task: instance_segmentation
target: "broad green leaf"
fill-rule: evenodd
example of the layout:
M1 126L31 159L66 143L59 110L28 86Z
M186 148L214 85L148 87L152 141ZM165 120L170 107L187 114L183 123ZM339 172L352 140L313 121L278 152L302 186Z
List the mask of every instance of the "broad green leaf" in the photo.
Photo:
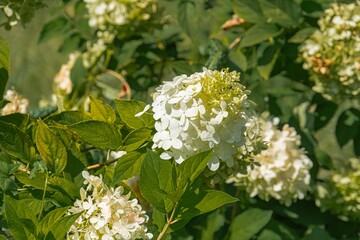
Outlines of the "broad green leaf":
M65 39L62 45L60 46L59 51L60 52L66 53L70 53L75 51L78 50L83 40L80 34L78 33L74 33L69 36L70 37L65 38Z
M275 240L282 240L282 239L281 235L278 234L273 231L268 229L264 229L259 235L257 239L258 240L270 240L268 239Z
M75 62L70 74L70 78L72 81L74 85L73 88L75 93L80 95L83 94L84 94L81 89L84 83L85 84L87 79L88 71L84 66L81 58L78 58Z
M64 178L60 177L50 177L48 181L48 186L60 192L65 196L74 201L79 198L80 198L80 189L72 182Z
M129 41L125 42L121 49L118 49L118 51L115 55L118 62L118 66L125 65L130 61L137 49L137 48L143 44L143 41L141 40L131 40L133 41Z
M176 218L180 218L180 221L170 227L175 231L181 228L194 217L214 210L227 204L236 202L238 199L233 197L226 193L222 191L210 190L202 190L198 188L196 189L188 189L181 198L178 205L180 209L178 213Z
M0 101L3 100L3 96L5 91L6 84L8 80L10 68L10 51L9 46L5 39L4 40L1 36L0 39Z
M75 132L82 140L92 145L100 148L104 150L117 150L122 144L122 140L120 132L114 126L104 122L100 121L92 120L85 121L72 125L68 126L71 130Z
M310 230L310 233L306 235L303 239L304 240L320 240L318 239L325 240L335 240L335 238L331 237L331 235L325 230L317 226L311 226L309 230Z
M38 232L44 233L42 234L45 235L55 227L56 222L60 220L62 218L69 208L70 207L65 207L63 208L59 208L52 211L47 214L41 221L38 225Z
M19 128L20 129L25 131L25 130L31 122L31 118L32 119L30 115L18 113L14 113L8 115L0 116L0 121L13 124Z
M154 126L154 122L155 122L152 116L152 114L146 113L138 117L134 116L137 114L143 111L146 105L145 103L139 101L131 100L121 100L115 99L115 102L120 116L122 120L129 128L136 129L144 127L148 127L151 128Z
M29 175L26 174L21 172L17 172L15 175L17 179L18 180L22 183L26 185L28 185L37 189L44 190L45 184L46 175L41 173L37 173L34 178L29 178ZM49 186L48 185L46 191L55 191L55 189L54 189Z
M298 43L296 44L302 43L314 33L317 28L311 27L306 27L308 28L303 28L297 32L288 40L288 42L293 43Z
M256 23L262 23L266 21L266 19L262 12L260 5L258 0L232 0L232 6L234 11L237 15L240 18L244 18L245 22Z
M199 29L196 29L197 23L197 2L193 0L180 0L178 4L178 20L179 24L185 31L188 35L188 36L192 37L196 34Z
M290 1L276 0L272 1L264 0L258 0L260 4L262 10L264 14L265 15L274 23L276 23L283 27L288 28L295 27L299 25L303 20L301 12L301 7L294 1Z
M5 196L4 204L5 214L7 220L13 218L11 217L15 217L21 219L30 219L34 224L38 224L37 216L41 211L42 202L41 200L33 199L26 199L16 200L8 196Z
M268 80L279 55L281 47L280 45L275 43L276 44L263 43L258 47L257 52L257 69L261 77L262 77L266 80Z
M338 119L336 126L335 132L337 141L340 146L342 147L352 139L356 136L359 131L360 127L360 111L356 109L352 108L351 108L342 112Z
M313 100L316 105L316 110L314 113L314 118L315 116L314 123L314 130L317 131L326 126L330 121L335 114L338 108L336 104L326 100L322 98L321 99L319 95L315 95Z
M1 150L14 157L18 158L22 161L26 163L30 163L34 162L35 154L35 148L32 143L28 136L17 127L13 124L0 121L0 144Z
M359 148L360 144L360 130L358 130L357 134L354 138L353 140L354 142L353 141L354 153L357 155L355 156L360 156L360 146Z
M139 175L140 173L141 166L146 154L136 151L132 152L130 152L123 156L117 161L112 182L113 185L118 184L120 181Z
M78 214L70 215L66 216L62 218L55 222L52 229L48 233L45 238L45 240L53 240L64 239L66 234L77 219L82 213L76 213Z
M40 36L38 42L41 43L46 41L50 39L61 35L67 31L70 27L68 20L64 17L61 16L50 21L45 24L40 34Z
M225 225L225 220L226 222L225 216L219 211L215 211L212 213L207 217L206 226L204 226L201 230L201 240L204 240L215 239L215 234L219 229Z
M128 152L133 151L137 149L146 142L149 141L151 141L152 131L148 128L140 128L132 131L125 137L124 142L124 146L120 149Z
M3 235L0 235L0 240L7 240L8 238Z
M181 164L177 166L178 178L180 182L178 183L181 184L190 181L190 183L194 182L195 180L206 167L212 155L212 150L202 152L195 155L187 159Z
M247 70L248 66L248 64L246 56L242 53L240 49L239 49L235 51L231 51L228 56L230 61L233 63L243 71L245 72Z
M14 180L11 177L12 174L15 173L19 166L19 164L11 164L4 162L0 162L0 190L1 188L4 192L7 191L7 190L11 184L14 184Z
M80 111L63 111L63 112L55 114L52 115L45 119L45 122L52 121L65 125L70 125L78 123L83 121L90 120L91 120L91 116L88 113Z
M36 134L36 145L39 151L41 156L46 163L49 169L55 173L58 174L62 172L66 166L67 162L67 152L66 148L60 138L53 133L45 123L40 120L39 119Z
M90 112L92 116L93 119L96 120L103 121L111 124L115 122L116 118L116 115L113 109L113 108L99 100L96 99L91 96L90 97Z
M273 212L269 210L265 210L254 208L245 211L236 217L232 222L230 226L230 240L246 240L250 239L262 229L270 220Z
M253 26L249 29L246 32L243 38L240 43L241 48L253 46L264 41L266 41L277 36L282 33L282 30L279 30L274 24L262 23L261 24L257 24Z
M142 164L140 174L140 190L144 198L156 208L161 212L165 212L171 210L171 203L167 203L166 201L168 198L168 194L174 191L176 186L174 174L174 167L171 161L167 161L162 159L155 153L148 149ZM170 204L168 209L167 204Z

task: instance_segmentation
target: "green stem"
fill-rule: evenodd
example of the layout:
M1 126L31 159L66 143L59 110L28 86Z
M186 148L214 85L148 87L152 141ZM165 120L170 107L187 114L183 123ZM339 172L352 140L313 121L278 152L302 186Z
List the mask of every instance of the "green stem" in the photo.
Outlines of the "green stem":
M40 219L41 218L44 206L46 192L48 181L48 171L46 171L46 176L44 190L41 203L41 207L40 212L38 218L39 221Z
M176 203L172 211L170 218L167 217L167 222L163 228L157 239L157 240L161 240L165 235L171 224L175 223L178 220L173 221L174 216L177 205Z

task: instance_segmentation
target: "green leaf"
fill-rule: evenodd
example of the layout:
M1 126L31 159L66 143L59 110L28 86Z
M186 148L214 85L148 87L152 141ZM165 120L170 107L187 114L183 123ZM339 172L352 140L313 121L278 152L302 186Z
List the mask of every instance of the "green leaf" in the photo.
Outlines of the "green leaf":
M360 111L356 109L352 108L350 108L341 113L339 117L337 122L335 131L336 137L338 144L342 147L357 135L358 132L360 127Z
M281 235L278 234L273 231L268 229L264 229L260 234L257 239L258 240L269 240L267 239L276 240L282 240L282 239Z
M235 50L237 51L231 51L228 56L230 61L233 63L243 71L245 72L247 69L248 68L248 64L246 56L242 53L240 49Z
M47 214L41 221L38 226L38 232L44 233L43 234L44 236L54 228L56 227L56 222L60 220L65 213L66 213L69 208L70 207L66 207L62 208L59 208L52 211Z
M52 121L65 125L70 125L78 123L83 121L90 120L91 120L91 116L85 112L79 111L63 111L63 112L51 115L45 119L45 122Z
M288 28L295 27L299 25L303 20L301 12L301 7L294 1L290 1L276 0L269 2L271 1L265 0L259 0L260 5L263 12L271 21L278 24L283 27Z
M315 119L314 120L314 130L317 131L327 125L335 114L338 108L336 104L321 98L318 101L319 95L315 95L313 101L315 102L316 106L316 111L314 114Z
M360 130L358 130L357 134L353 140L354 142L353 141L354 153L357 155L355 156L360 156L360 147L357 146L360 146Z
M3 100L3 96L5 91L6 83L7 83L10 69L10 49L8 44L6 40L1 37L0 38L0 101Z
M265 17L263 14L258 0L233 0L232 2L232 6L234 11L237 15L240 18L244 18L245 22L256 23L262 23L266 21Z
M265 210L254 208L245 211L236 217L233 221L230 226L230 240L246 240L250 239L262 229L270 220L273 212L269 210Z
M215 233L222 228L225 224L225 220L226 222L225 216L219 211L215 211L212 213L207 217L206 226L204 226L201 230L201 240L215 239Z
M26 163L30 163L34 162L35 154L35 148L32 143L28 136L17 127L13 124L0 121L0 144L1 150L14 157L18 158L22 161Z
M274 24L262 23L261 24L257 24L253 26L249 29L246 32L241 42L240 41L240 46L241 48L253 46L264 41L266 41L277 36L282 33L282 30L279 30Z
M135 53L138 47L144 44L142 40L131 40L133 41L129 41L125 42L121 49L118 49L118 51L116 55L116 58L118 62L118 66L126 65L131 59Z
M114 176L112 182L113 185L117 184L121 181L132 177L140 174L140 171L143 160L145 158L146 154L136 151L132 152L130 152L120 158L117 162L115 167Z
M178 4L178 21L180 25L190 37L192 37L197 34L195 33L199 30L197 28L196 30L197 23L196 19L197 9L197 5L196 1L192 0L180 0Z
M145 103L139 101L131 100L121 100L115 99L115 102L120 116L122 120L129 128L136 129L144 127L147 127L152 128L154 125L155 120L153 119L152 114L146 113L138 117L135 117L136 114L143 111L146 105Z
M278 44L263 43L258 47L257 52L257 69L261 77L265 79L266 80L268 80L275 64L279 55L281 48L282 47Z
M79 188L72 182L64 178L60 177L50 177L48 181L48 186L51 188L56 190L56 191L60 192L65 196L74 201L79 198L80 198L80 188Z
M181 220L170 227L175 231L181 228L194 217L214 210L227 204L236 202L238 199L233 197L230 195L222 191L210 190L202 190L198 188L196 189L188 189L181 198L179 204L180 210L176 218Z
M7 190L11 184L14 184L14 180L11 177L12 174L16 172L16 171L20 165L18 164L9 164L5 162L0 162L0 190L1 188L4 192L7 191Z
M67 152L66 148L60 138L51 131L45 123L40 120L39 119L36 134L36 145L39 151L41 156L46 163L49 169L55 173L58 174L62 172L66 166L67 162Z
M178 178L179 180L179 184L181 184L185 182L190 181L191 183L195 181L195 180L206 167L212 155L212 150L202 152L195 155L187 159L181 164L177 167Z
M75 132L82 140L92 145L100 148L104 150L117 150L122 144L122 139L120 134L118 130L113 126L107 123L100 121L92 120L85 121L72 125L68 126L71 130Z
M21 172L17 172L15 175L17 179L18 180L22 183L26 185L28 185L37 189L44 190L45 184L46 175L41 173L37 173L34 178L28 178L30 177L26 174ZM47 186L47 191L54 191L56 190L52 188L48 186Z
M335 239L331 237L329 233L325 230L317 226L313 226L309 228L310 233L306 235L303 239L304 240L320 240L318 239L325 240L335 240Z
M116 115L114 110L113 109L113 108L99 100L96 99L91 96L90 97L90 112L92 116L93 119L96 120L103 121L111 124L115 122L116 118Z
M162 159L155 153L148 149L142 164L140 174L140 190L144 198L156 208L161 212L165 212L171 210L172 203L167 203L169 193L173 192L175 190L176 186L174 174L174 167L171 161L167 161Z
M313 34L317 28L311 27L306 27L308 28L303 28L294 34L294 35L287 41L291 43L295 43L299 44L303 42Z
M59 52L67 53L71 54L70 53L75 51L78 50L83 40L82 39L81 35L78 33L74 33L67 37L62 44L59 49Z
M0 116L0 121L13 124L16 126L20 129L25 131L29 126L27 125L31 124L31 120L32 120L31 116L26 114L22 114L17 112L17 113L10 114L8 115Z
M151 141L152 133L151 135L152 131L148 128L140 128L132 131L125 137L124 142L124 146L120 149L128 152L133 151L137 149L146 142L149 141Z
M77 219L82 213L81 212L73 215L69 215L62 218L55 222L50 232L46 235L45 240L51 240L64 239L66 234Z
M40 36L38 42L41 43L46 41L50 39L61 35L71 28L70 27L68 20L64 17L61 16L50 21L45 24L40 34Z

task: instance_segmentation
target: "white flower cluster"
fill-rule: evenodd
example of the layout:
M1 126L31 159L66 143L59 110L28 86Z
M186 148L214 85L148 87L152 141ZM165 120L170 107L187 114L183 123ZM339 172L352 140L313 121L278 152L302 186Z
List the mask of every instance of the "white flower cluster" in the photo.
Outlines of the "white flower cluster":
M83 211L81 215L71 227L67 235L67 239L104 239L108 240L121 239L150 239L154 236L150 233L147 233L147 228L145 225L149 218L138 203L138 199L130 199L130 194L123 195L124 187L108 188L104 183L101 176L99 177L91 175L85 171L82 174L85 179L86 189L82 188L80 191L81 199L76 201L73 206L68 210L68 214L75 214Z
M96 31L96 42L87 42L87 51L83 54L84 66L88 69L101 56L106 49L108 44L111 44L120 31L119 27L129 23L133 20L139 18L145 20L151 16L144 10L154 2L153 0L85 0L87 11L88 9L89 26Z
M350 4L332 4L330 8L326 10L324 15L318 22L320 29L315 31L313 35L300 47L301 57L304 62L303 67L309 71L311 80L315 82L314 90L320 93L329 100L340 101L341 99L358 97L360 93L360 0Z
M342 172L338 170L331 173L331 177L323 182L317 185L316 194L317 192L316 204L324 211L329 210L335 214L338 214L349 218L355 220L360 221L360 159L352 158L354 159L350 159L351 167L350 169L347 169Z
M71 71L75 63L78 56L78 54L76 53L71 53L69 57L69 61L66 64L62 65L60 70L56 75L54 79L54 87L55 92L61 95L67 95L71 93L72 91L72 87L73 85L70 77L71 73Z
M1 115L7 115L18 112L21 113L26 114L28 111L29 104L29 100L25 98L22 98L15 90L11 89L9 89L4 96L4 100L10 101L2 108L0 116Z
M209 169L212 171L218 170L221 162L225 163L227 168L232 168L236 162L242 159L236 159L237 149L243 146L248 140L251 142L250 136L245 135L247 129L253 127L254 118L252 105L247 99L249 92L244 86L239 83L239 73L231 72L227 70L215 71L204 69L203 72L195 73L189 76L185 75L181 75L176 77L171 81L166 82L156 89L152 106L153 116L156 121L155 128L157 132L152 139L154 143L153 148L159 148L164 150L160 157L165 160L173 158L179 165L187 158L199 152L213 148L214 153L208 164ZM257 136L251 136L252 139Z
M12 8L10 3L4 6L0 5L0 8L4 13L8 20L7 20L10 27L17 25L20 19L20 17L19 13Z
M262 199L268 201L272 198L279 200L279 202L288 206L298 199L303 199L310 188L310 175L309 171L312 166L311 160L304 154L304 150L300 148L301 142L300 136L296 132L294 128L284 125L283 130L278 130L277 126L279 119L275 117L272 121L266 120L265 115L259 118L263 133L264 139L268 144L268 148L255 156L254 160L261 165L251 170L249 166L247 174L239 173L227 180L228 184L233 182L239 186L244 187L251 197L259 196Z

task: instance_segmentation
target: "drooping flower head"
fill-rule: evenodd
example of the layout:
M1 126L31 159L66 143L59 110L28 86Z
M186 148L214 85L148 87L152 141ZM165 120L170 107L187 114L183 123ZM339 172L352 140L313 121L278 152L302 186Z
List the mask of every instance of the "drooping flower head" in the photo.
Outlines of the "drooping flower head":
M301 142L300 136L296 132L294 128L285 125L281 131L276 128L279 121L276 117L272 121L266 119L265 116L258 118L261 123L264 139L268 144L268 148L253 158L260 166L248 171L247 174L239 173L228 179L229 183L233 182L237 185L242 187L253 197L257 196L262 199L267 201L273 198L288 206L298 199L303 199L310 188L310 175L309 171L312 166L311 160L305 155L304 150L300 148Z
M309 71L310 77L315 83L314 90L320 93L326 98L330 100L337 101L348 98L354 98L359 97L360 91L360 0L350 4L340 4L336 3L332 4L330 8L326 10L324 16L318 21L319 29L300 47L301 57L304 62L303 67Z
M147 232L146 224L149 218L138 203L138 199L130 199L130 193L124 195L124 187L110 188L103 182L102 177L93 176L84 171L82 174L85 179L84 185L87 185L86 189L81 188L80 192L81 198L75 202L73 207L68 210L68 214L74 214L82 212L80 216L71 227L67 235L67 239L152 239L153 235Z
M339 215L344 216L353 220L360 221L360 159L352 158L354 159L350 159L351 167L346 169L335 170L331 171L329 178L322 182L319 182L316 187L316 203L323 211L328 210L335 214Z
M21 113L25 114L28 112L29 104L29 100L25 98L22 98L22 96L18 94L15 90L11 89L8 89L4 96L4 100L10 101L2 108L2 109L0 112L1 114L0 115L7 115L18 112Z
M257 136L248 136L246 133L248 129L254 127L254 118L252 105L247 98L250 92L244 86L239 83L239 73L226 70L217 71L203 69L203 72L198 72L189 76L185 75L181 75L176 77L171 81L166 82L156 89L152 106L153 116L156 121L155 126L157 132L153 138L154 143L153 147L165 150L160 157L165 160L173 158L179 165L187 158L199 152L213 148L214 153L208 164L210 171L217 171L222 164L231 169L235 164L235 162L241 160L237 158L237 150Z

